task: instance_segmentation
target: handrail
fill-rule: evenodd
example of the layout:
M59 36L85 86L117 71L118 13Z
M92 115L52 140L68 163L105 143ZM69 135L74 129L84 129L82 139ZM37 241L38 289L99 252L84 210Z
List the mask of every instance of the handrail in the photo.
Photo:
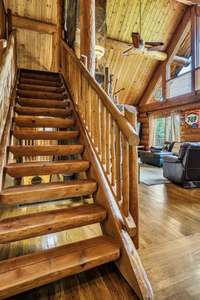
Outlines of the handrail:
M136 146L139 140L135 130L137 123L137 113L134 109L130 110L125 106L124 116L118 109L106 93L90 74L83 64L79 60L75 54L62 39L61 48L61 69L74 103L77 112L86 131L100 163L109 184L110 188L123 215L129 234L135 237L135 245L138 245L138 194L137 163L138 159Z
M62 44L63 46L74 59L79 66L81 70L89 81L92 86L100 97L103 103L109 111L112 116L118 124L119 127L123 133L126 137L130 145L138 145L139 143L139 138L133 126L130 125L130 124L123 115L117 108L114 104L113 102L107 94L101 87L94 79L90 74L85 67L79 60L75 54L72 50L67 44L64 40L62 40Z
M15 32L11 32L8 39L8 45L4 53L2 59L0 63L0 79L1 77L0 86L0 104L1 108L0 121L0 191L2 188L4 178L3 173L4 166L7 161L7 153L6 149L9 144L10 134L9 135L12 122L12 118L14 109L15 89L17 74L16 51L16 45Z

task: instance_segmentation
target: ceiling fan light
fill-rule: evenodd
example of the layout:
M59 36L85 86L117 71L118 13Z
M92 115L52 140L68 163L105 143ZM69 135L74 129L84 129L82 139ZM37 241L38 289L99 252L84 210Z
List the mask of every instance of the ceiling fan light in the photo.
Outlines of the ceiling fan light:
M105 52L105 48L103 46L97 45L95 47L95 51L96 59L99 60L104 56Z

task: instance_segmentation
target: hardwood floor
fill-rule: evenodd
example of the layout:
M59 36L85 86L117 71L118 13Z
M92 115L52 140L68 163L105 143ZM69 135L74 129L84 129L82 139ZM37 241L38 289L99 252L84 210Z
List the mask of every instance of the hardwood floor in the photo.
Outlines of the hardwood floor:
M200 300L200 189L186 190L169 183L165 185L160 185L148 186L142 185L140 191L140 200L141 213L140 218L141 222L140 233L141 231L140 253L143 263L153 287L155 298L157 300L170 300L174 299L181 300Z
M172 184L148 186L140 184L140 220L141 224L140 229L140 253L143 263L153 287L156 300L200 300L200 189L185 190ZM137 299L126 282L121 277L113 263L81 274L67 278L12 298L12 300L22 299L39 300L55 299L95 300L110 299L121 300ZM99 225L91 225L80 229L73 229L57 234L51 234L41 237L5 245L0 246L0 253L1 259L31 252L41 249L52 248L53 246L80 240L80 237L85 238L93 237L102 233ZM22 214L54 208L63 208L78 204L77 200L69 201L63 202L55 202L51 204L46 203L38 206L31 205L17 209L18 214ZM16 209L10 209L0 213L1 218L16 215ZM89 202L92 200L84 200L84 202Z

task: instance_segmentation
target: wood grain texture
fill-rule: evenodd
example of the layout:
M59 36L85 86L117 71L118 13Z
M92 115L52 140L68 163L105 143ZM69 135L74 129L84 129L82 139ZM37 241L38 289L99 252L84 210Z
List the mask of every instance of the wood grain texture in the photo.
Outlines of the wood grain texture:
M0 243L7 243L21 240L29 238L43 235L65 230L96 223L101 222L106 218L106 211L100 206L93 204L86 204L75 207L63 209L52 210L44 212L25 215L15 217L11 218L7 218L0 221Z
M40 84L44 86L58 87L62 85L60 83L56 81L54 82L55 81L42 80L38 79L24 78L20 78L20 83L24 84L35 85L40 85Z
M71 155L80 154L82 153L84 148L83 145L79 145L78 144L74 145L58 145L52 146L54 145L42 146L11 146L7 149L12 153L13 153L14 157L33 156L52 156L50 155L60 156Z
M35 85L20 83L18 86L18 88L22 90L37 91L41 91L50 92L61 93L65 91L66 90L62 87L47 86L45 85L43 86L42 84L38 85L34 84Z
M65 95L61 93L57 93L42 91L30 91L18 89L17 91L17 95L23 98L28 98L45 99L49 99L62 100L66 99L66 97Z
M97 266L114 260L119 257L119 247L110 239L104 236L102 237L95 238L49 250L44 251L22 257L12 259L0 263L0 277L2 277L0 285L0 299L3 299L14 294L17 294L32 288L37 287L70 275L84 271ZM20 271L21 277L17 276ZM12 269L14 265L16 269Z
M15 125L20 127L33 128L39 128L43 127L52 128L65 128L73 126L75 122L73 119L65 118L67 119L57 118L39 117L25 116L18 116L14 118Z
M92 194L96 191L97 185L95 181L89 180L73 180L73 181L57 183L52 183L32 185L20 186L3 189L0 195L0 202L3 204L11 205L31 203L38 202L42 202L55 200L62 199L69 197L69 198L78 197L84 196Z
M80 160L66 160L68 161L61 160L63 161L46 162L38 161L40 162L20 163L14 163L8 164L5 168L6 171L10 176L15 177L31 176L40 175L56 174L63 173L78 173L84 171L86 171L89 167L90 163L88 161Z
M57 117L64 118L72 114L72 110L70 108L66 109L46 108L39 107L41 108L35 107L29 107L16 105L15 110L19 115L25 115L42 116Z
M21 140L67 140L75 138L77 138L79 134L79 131L37 131L29 129L15 129L13 132L14 137Z
M198 189L184 189L176 185L172 184L148 186L141 184L140 187L140 250L139 252L143 263L153 287L156 300L179 299L188 299L195 300L200 297L199 274L199 262L200 256L199 252L200 226L200 218L199 214L200 204L200 195Z
M40 99L22 98L18 98L17 101L20 105L24 106L46 108L65 108L70 105L68 100L63 101L50 99Z

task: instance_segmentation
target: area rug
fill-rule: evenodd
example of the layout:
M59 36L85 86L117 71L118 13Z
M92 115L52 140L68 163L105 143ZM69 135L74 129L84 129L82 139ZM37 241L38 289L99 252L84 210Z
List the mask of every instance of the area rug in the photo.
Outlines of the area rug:
M140 183L150 186L153 185L168 184L171 182L164 177L163 176L163 169L161 168L156 167L146 164L141 164L140 167Z

